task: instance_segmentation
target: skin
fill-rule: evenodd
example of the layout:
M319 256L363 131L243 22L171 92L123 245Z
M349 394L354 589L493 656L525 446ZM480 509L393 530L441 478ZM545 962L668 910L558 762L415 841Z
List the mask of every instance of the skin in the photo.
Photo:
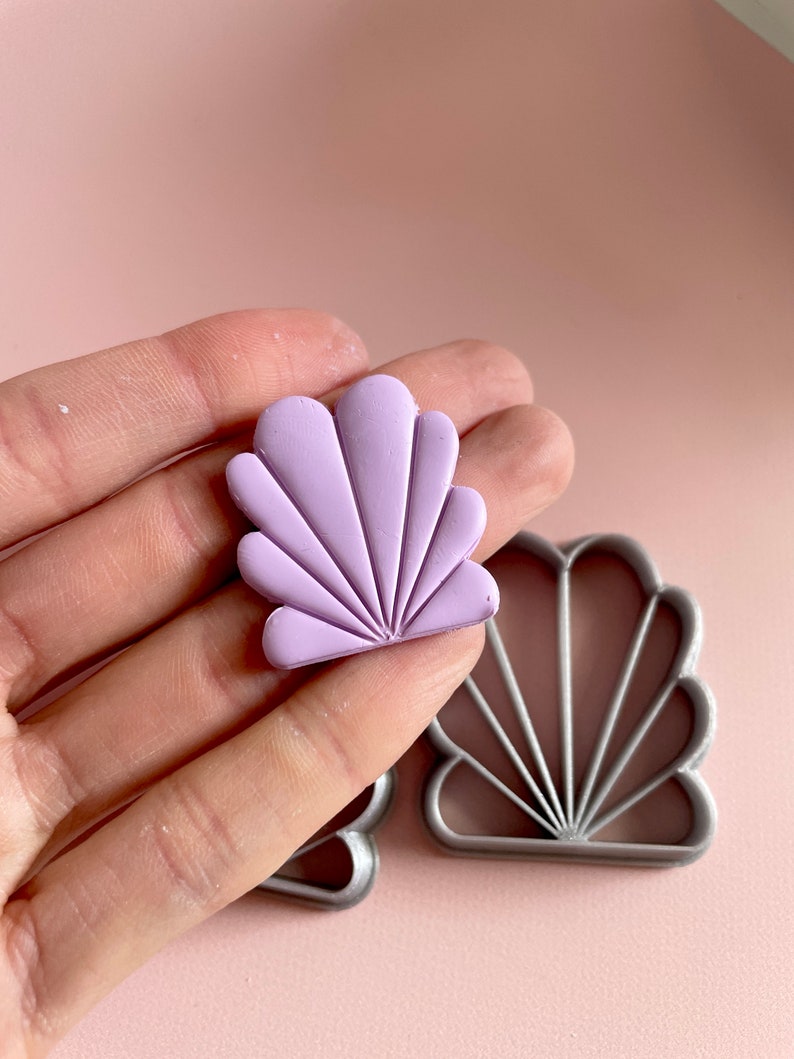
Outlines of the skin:
M459 630L288 673L272 670L261 655L261 628L270 608L236 576L235 546L247 526L228 498L223 475L229 457L250 447L253 423L263 406L290 393L334 397L368 368L361 340L342 323L323 314L290 310L224 314L148 339L38 370L0 384L0 548L10 548L0 564L0 1037L12 1059L44 1055L93 1004L166 943L249 890L403 753L473 666L483 645L482 627ZM463 438L456 483L476 487L487 501L488 527L474 558L483 560L561 493L570 477L573 450L567 430L553 414L532 404L531 381L517 357L485 342L463 341L408 355L380 369L404 380L422 409L439 408L451 416ZM93 663L123 649L123 653L26 720L17 717L27 705Z

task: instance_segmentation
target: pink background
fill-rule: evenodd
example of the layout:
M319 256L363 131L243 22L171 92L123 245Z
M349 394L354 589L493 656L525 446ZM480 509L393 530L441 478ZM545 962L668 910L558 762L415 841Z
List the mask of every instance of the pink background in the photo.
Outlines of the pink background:
M794 1055L792 692L794 456L794 68L708 0L491 0L351 0L347 3L162 0L7 0L0 8L0 270L0 376L239 306L301 304L331 310L361 331L376 360L462 334L488 337L521 352L536 378L538 398L569 420L579 459L571 491L536 527L556 540L604 529L633 534L650 549L668 580L693 590L705 610L706 642L700 669L718 696L718 739L703 769L721 811L717 841L703 861L668 872L450 860L434 849L419 829L413 795L421 754L404 762L400 807L381 833L382 873L373 894L355 910L328 916L248 897L164 951L105 1001L57 1051L61 1059L222 1056L663 1056L778 1057Z

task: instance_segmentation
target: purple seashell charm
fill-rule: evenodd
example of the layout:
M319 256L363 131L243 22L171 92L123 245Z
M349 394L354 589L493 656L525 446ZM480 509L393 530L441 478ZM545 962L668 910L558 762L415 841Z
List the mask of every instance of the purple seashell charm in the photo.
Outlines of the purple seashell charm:
M263 638L264 651L272 666L286 669L356 653L387 644L482 622L497 611L500 594L492 575L469 558L485 530L485 504L476 490L451 485L460 445L454 425L443 412L420 413L407 387L388 375L371 375L352 385L338 401L333 415L321 402L305 397L286 397L269 406L258 419L253 452L236 455L226 468L230 492L237 505L259 529L241 539L237 557L243 579L269 600L282 604L267 620Z

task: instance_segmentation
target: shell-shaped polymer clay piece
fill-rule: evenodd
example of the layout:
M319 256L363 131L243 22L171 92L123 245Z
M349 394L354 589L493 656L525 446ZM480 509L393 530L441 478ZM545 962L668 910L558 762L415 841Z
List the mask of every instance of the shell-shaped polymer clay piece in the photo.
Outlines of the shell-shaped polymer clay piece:
M441 411L420 413L407 387L388 375L373 375L354 383L338 401L333 415L321 402L305 397L287 397L272 404L261 414L254 437L254 452L237 455L228 463L227 478L233 500L259 529L243 537L237 553L242 578L269 600L282 605L267 620L262 640L270 664L286 669L373 649L378 646L478 623L492 616L498 608L498 587L488 571L468 559L482 536L486 519L485 504L476 490L451 485L460 445L454 425Z
M713 800L696 768L712 742L716 711L710 689L694 673L702 635L700 613L694 598L682 589L664 584L649 556L637 542L619 535L594 535L560 549L533 534L520 534L493 559L502 563L503 616L486 624L487 646L470 677L429 726L428 736L440 755L426 786L424 814L432 835L453 853L667 866L689 863L704 852L713 838L717 818ZM630 603L622 621L619 614L621 591ZM613 580L602 580L605 563Z

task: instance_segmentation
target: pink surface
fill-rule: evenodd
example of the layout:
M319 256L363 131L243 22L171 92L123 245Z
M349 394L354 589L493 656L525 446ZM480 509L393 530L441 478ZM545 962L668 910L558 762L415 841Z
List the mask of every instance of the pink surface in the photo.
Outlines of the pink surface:
M693 590L705 611L706 643L700 668L719 699L719 737L703 768L722 814L713 850L692 867L667 872L451 860L435 850L419 829L413 798L422 750L405 761L398 809L381 834L382 874L372 895L352 911L327 916L249 897L173 945L106 1000L57 1052L62 1059L222 1056L657 1056L784 1057L794 1052L791 988L794 969L792 722L794 375L794 69L708 0L577 0L541 5L524 0L254 3L11 0L0 7L0 121L5 149L0 174L0 376L243 304L306 304L333 311L361 331L377 360L461 334L483 334L525 354L541 400L567 417L578 444L578 467L568 496L535 526L553 539L610 529L635 535L650 549L667 579Z

